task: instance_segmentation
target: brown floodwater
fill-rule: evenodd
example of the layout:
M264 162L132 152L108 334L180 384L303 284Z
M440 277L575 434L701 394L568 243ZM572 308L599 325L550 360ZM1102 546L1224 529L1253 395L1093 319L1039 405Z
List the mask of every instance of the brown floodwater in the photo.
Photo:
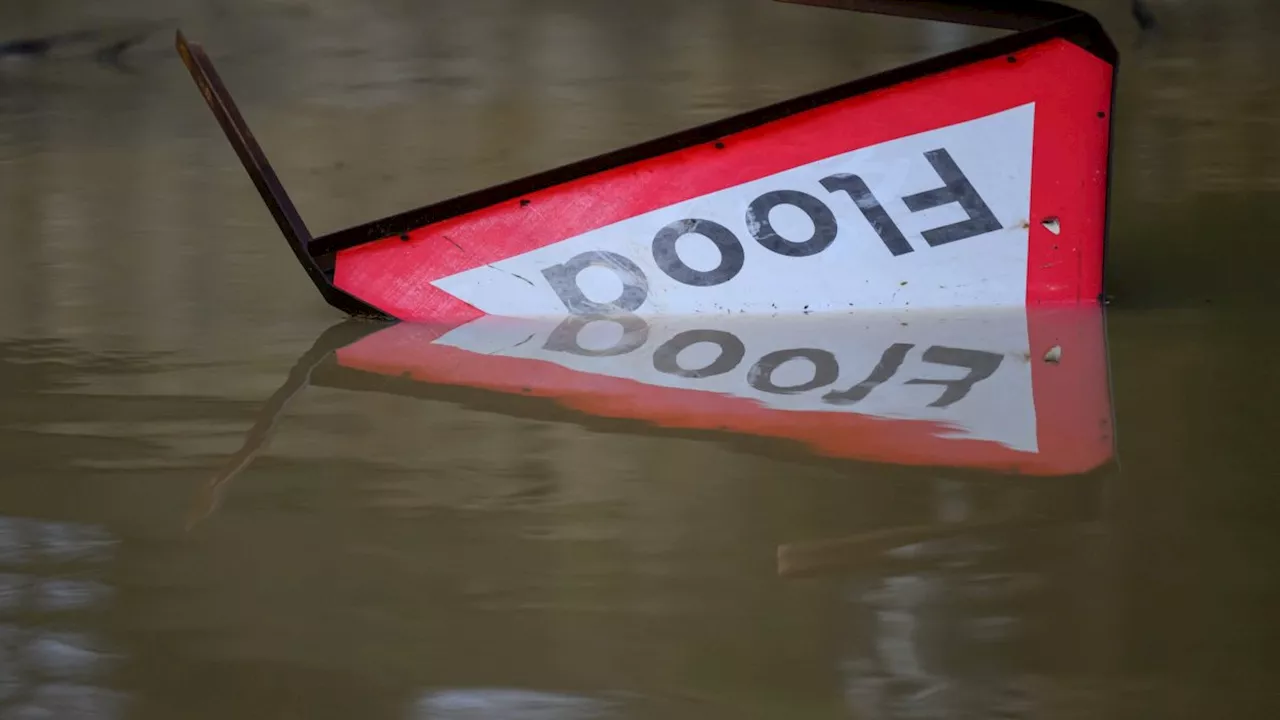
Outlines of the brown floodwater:
M313 292L171 47L176 26L206 46L313 230L336 229L956 47L987 35L933 24L772 5L762 0L524 1L122 0L108 5L48 0L0 5L0 41L75 32L38 57L10 51L0 63L0 718L1116 718L1268 718L1280 716L1280 532L1280 473L1276 472L1280 138L1280 8L1270 2L1152 1L1160 27L1141 36L1124 3L1088 2L1122 48L1108 283L1103 372L1081 387L1102 393L1115 456L1097 464L1067 445L1067 476L932 466L835 453L719 427L715 407L697 408L700 424L671 429L498 390L344 373L333 352L358 335ZM877 351L891 340L883 331L852 328Z

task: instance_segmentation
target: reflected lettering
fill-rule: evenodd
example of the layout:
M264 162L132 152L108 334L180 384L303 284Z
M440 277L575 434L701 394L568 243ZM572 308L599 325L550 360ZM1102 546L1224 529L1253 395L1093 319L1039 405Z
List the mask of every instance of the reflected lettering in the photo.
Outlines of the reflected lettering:
M733 333L722 329L702 328L679 332L656 347L651 359L653 369L663 374L691 380L701 380L725 375L741 368L748 355L745 342ZM543 346L545 350L587 357L616 357L640 350L648 341L651 326L642 318L632 313L566 317L549 335ZM839 358L831 351L810 347L777 349L764 353L748 366L743 379L755 390L773 395L799 395L830 386L838 380L841 370ZM945 409L966 398L977 385L997 372L1005 358L999 353L931 344L916 357L925 364L965 369L967 374L957 379L915 377L901 381L901 385L936 385L944 388L940 395L928 403L928 407ZM823 404L839 407L851 407L864 401L878 389L899 376L905 363L918 346L913 343L895 342L884 350L875 366L863 380L844 389L833 389L820 396ZM591 348L582 345L582 331L596 322L617 325L618 337L609 347ZM715 357L694 367L681 363L680 356L686 350L702 344L715 346ZM776 375L781 366L794 362L796 368L808 366L808 374L801 373L799 382L783 383Z

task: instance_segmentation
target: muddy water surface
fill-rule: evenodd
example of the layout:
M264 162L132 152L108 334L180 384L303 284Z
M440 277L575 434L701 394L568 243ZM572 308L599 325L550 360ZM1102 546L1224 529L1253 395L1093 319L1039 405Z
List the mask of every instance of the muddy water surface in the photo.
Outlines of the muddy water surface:
M1160 32L1140 38L1122 3L1090 2L1123 51L1115 177L1104 373L1083 386L1109 389L1116 453L1111 462L1064 477L861 462L717 427L713 419L671 433L501 391L394 393L389 376L348 383L331 355L308 377L307 353L340 319L314 295L170 47L174 27L205 43L313 230L342 227L955 47L985 35L926 24L748 2L397 2L126 0L104 7L56 0L0 6L0 41L82 31L42 53L0 56L0 718L339 718L1023 718L1274 717L1280 711L1277 534L1275 281L1280 202L1274 33L1280 17L1270 3L1155 2ZM867 330L865 347L890 348L891 333ZM1074 437L1067 459L1097 445ZM908 355L900 378L920 375Z

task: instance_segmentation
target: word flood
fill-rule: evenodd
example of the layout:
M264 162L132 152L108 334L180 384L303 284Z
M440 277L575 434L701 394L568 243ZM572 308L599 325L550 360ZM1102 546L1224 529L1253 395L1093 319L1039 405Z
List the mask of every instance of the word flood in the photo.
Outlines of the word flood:
M845 222L865 222L891 255L897 257L915 252L902 230L865 181L856 174L834 174L820 179L817 183L829 193L837 209L812 194L792 189L770 190L751 200L743 211L743 223L752 240L778 256L795 259L819 255L833 244L839 233L842 213L859 212L843 216ZM543 277L571 313L592 315L636 312L649 298L651 287L649 278L636 262L614 251L590 250L542 270ZM732 281L745 268L746 255L741 237L724 224L705 218L684 218L664 225L652 237L651 250L654 263L669 279L694 288L716 287ZM924 152L924 157L942 182L941 186L899 198L911 214L955 204L967 215L964 220L922 231L923 240L932 248L1003 229L1001 223L945 148ZM591 267L608 269L622 285L617 297L606 303L589 298L578 283L579 274ZM719 257L716 266L703 270L693 267L680 257L677 242L689 234L708 239ZM813 228L808 237L784 237L771 218L772 211L786 206L802 212Z

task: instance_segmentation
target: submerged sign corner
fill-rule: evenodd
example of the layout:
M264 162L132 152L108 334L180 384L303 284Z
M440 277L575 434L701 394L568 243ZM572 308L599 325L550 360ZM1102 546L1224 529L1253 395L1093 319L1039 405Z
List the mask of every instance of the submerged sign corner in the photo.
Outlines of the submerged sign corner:
M188 66L299 259L329 303L353 314L426 322L466 322L487 315L526 316L625 314L644 316L786 313L1097 304L1103 292L1116 49L1094 17L1056 3L1031 0L780 0L786 2L1000 28L1012 32L996 39L507 183L315 238L310 236L204 54Z

